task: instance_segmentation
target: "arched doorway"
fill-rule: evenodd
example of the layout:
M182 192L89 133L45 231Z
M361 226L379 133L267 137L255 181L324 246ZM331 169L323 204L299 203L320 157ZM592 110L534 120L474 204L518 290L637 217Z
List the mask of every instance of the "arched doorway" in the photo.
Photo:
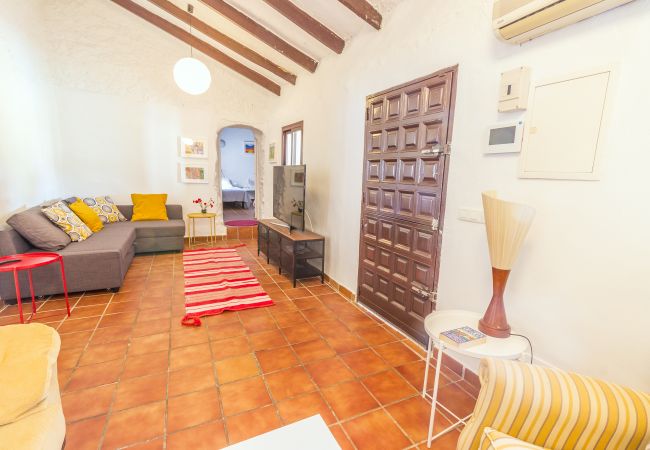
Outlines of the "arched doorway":
M222 207L223 219L229 237L249 238L253 232L252 228L256 226L256 219L261 208L261 187L262 161L261 155L263 137L261 131L250 126L237 124L225 127L220 130L217 137L217 185L219 193L218 197Z

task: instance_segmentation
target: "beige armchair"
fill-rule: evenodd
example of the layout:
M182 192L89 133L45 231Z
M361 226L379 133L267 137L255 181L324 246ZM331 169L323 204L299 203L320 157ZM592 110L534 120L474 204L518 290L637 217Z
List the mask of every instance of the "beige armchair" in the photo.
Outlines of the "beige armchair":
M0 450L60 450L64 444L66 428L62 407L57 376L57 359L60 348L60 337L53 328L40 324L10 325L0 327Z

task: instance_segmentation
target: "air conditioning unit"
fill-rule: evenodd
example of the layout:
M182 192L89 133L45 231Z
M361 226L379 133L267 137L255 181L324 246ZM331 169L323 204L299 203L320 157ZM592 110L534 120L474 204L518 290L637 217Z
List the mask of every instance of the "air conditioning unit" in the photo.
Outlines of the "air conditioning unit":
M509 43L519 44L552 31L577 22L632 1L633 0L495 0L493 7L493 28L498 38Z

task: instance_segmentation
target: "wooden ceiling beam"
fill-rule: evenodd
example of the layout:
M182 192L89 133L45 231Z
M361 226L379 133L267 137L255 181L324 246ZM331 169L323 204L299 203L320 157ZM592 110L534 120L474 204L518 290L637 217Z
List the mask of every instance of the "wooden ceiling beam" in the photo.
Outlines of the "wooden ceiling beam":
M252 62L291 83L295 85L296 79L296 75L286 70L277 64L238 42L204 22L198 19L188 12L178 7L168 0L148 0L152 3L185 23L190 24L190 18L192 27L201 32L215 41L227 47Z
M202 40L192 35L187 31L173 24L130 0L110 0L153 25L177 38L208 56L263 87L277 95L281 94L281 87L277 84L260 74L244 65Z
M378 30L381 28L382 20L382 15L366 0L338 0L345 6L373 27Z
M223 0L200 0L200 1L248 32L263 42L309 71L314 72L319 63L249 17Z
M269 5L292 22L333 51L338 54L342 53L345 45L345 41L328 28L308 14L296 6L289 0L263 0Z

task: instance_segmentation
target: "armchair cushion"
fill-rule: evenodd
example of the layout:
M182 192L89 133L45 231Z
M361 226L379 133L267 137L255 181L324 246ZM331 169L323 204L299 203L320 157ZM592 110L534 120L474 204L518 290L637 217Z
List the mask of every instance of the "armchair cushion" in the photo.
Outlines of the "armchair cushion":
M41 403L47 395L50 386L52 374L59 351L59 337L52 328L41 324L31 324L26 326L21 324L0 327L0 426L9 424L40 410Z
M56 363L60 347L60 337L54 329L42 324L35 323L24 325L9 325L0 327L0 450L61 450L64 441L66 429L58 384Z
M500 432L491 428L486 427L483 432L480 444L480 450L547 450L542 447L534 445Z

